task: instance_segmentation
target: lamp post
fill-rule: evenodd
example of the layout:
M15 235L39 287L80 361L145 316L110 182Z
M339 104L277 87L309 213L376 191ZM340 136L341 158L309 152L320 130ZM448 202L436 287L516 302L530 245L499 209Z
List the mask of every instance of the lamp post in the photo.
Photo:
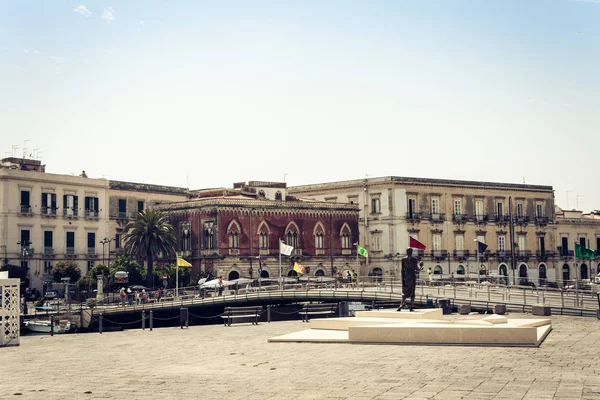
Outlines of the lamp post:
M114 239L115 238L110 238L104 237L100 242L103 246L103 263L105 263L105 259L104 255L105 255L104 251L104 247L107 243L108 245L108 263L104 265L106 265L108 267L110 263L110 244Z

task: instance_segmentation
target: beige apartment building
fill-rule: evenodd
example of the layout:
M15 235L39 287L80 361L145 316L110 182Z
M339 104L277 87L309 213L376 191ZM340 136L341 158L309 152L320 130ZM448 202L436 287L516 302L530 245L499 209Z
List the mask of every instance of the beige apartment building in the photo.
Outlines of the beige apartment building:
M424 270L432 269L435 278L476 278L481 275L499 277L509 283L526 281L557 280L557 254L554 218L554 192L551 186L397 177L391 176L293 187L288 190L296 196L335 202L349 202L358 204L360 211L360 238L370 255L368 268L360 273L376 273L375 268L381 269L384 275L399 275L399 259L405 255L409 237L414 237L427 246L426 250L415 251L424 263ZM488 245L485 252L477 257L476 239Z
M563 210L557 207L555 212L556 218L556 240L558 252L558 256L555 261L557 270L560 271L559 279L563 281L569 281L575 279L593 279L600 271L600 212L596 211L588 214L574 210ZM596 252L596 258L591 260L589 259L579 259L575 261L573 257L574 253L575 243L587 248L592 249Z
M120 252L122 247L122 241L123 229L128 222L135 218L138 212L142 211L160 204L182 201L186 200L190 198L190 191L186 188L118 181L109 181L108 210L108 230L109 234L106 243L107 247L106 251L110 259L114 259Z
M45 166L38 160L12 158L4 158L0 163L0 249L3 264L19 265L28 271L29 286L41 289L44 282L51 280L50 271L55 263L62 260L72 260L78 263L83 274L102 257L100 240L107 236L107 203L108 181L104 179L93 179L85 177L85 172L79 176L45 173Z

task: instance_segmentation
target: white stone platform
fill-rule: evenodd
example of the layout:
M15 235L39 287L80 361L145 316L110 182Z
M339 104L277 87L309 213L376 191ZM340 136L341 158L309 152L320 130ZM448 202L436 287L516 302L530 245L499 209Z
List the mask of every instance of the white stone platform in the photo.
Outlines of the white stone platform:
M310 321L310 329L305 330L269 339L269 342L359 343L366 344L381 343L396 344L462 345L497 346L517 346L538 347L551 330L551 322L548 318L511 319L498 315L484 315L464 317L456 319L443 316L441 309L429 309L412 312L397 312L393 310L364 311L358 312L356 317L315 319Z

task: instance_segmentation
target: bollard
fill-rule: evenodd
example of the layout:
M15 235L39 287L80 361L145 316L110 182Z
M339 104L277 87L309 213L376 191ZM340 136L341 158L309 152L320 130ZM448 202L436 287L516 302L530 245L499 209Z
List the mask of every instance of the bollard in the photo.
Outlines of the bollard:
M145 330L145 322L146 318L145 311L142 311L142 330Z
M186 328L189 327L189 321L188 310L189 309L181 307L183 308L180 308L180 326L182 330L184 326L184 324Z
M99 316L99 333L102 334L103 330L103 316L102 312Z
M53 336L54 334L54 316L51 316L50 319L50 335Z
M488 302L491 301L490 287L489 285L487 286Z
M561 288L561 305L563 309L564 307L564 292Z
M152 309L149 313L149 330L152 331L153 329L153 313Z
M342 302L339 302L338 305L338 317L342 317L343 308L342 306Z
M270 323L271 321L271 305L267 305L267 323Z

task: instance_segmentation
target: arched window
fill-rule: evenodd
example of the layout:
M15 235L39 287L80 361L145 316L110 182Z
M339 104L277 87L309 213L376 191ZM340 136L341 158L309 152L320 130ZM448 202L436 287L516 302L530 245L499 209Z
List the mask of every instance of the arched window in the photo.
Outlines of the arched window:
M588 272L588 268L586 264L584 263L583 262L580 266L580 278L583 279L589 279Z
M235 280L240 278L239 273L236 271L231 271L228 276L228 280Z
M291 270L288 272L288 276L292 277L293 275L294 277L299 275L297 273L295 270Z
M352 236L351 231L347 223L344 223L340 231L341 243L342 249L350 249L352 245L351 240Z
M294 222L290 222L286 230L286 244L290 246L294 247L294 249L299 249L298 242L299 230L297 225Z
M320 269L315 272L315 276L325 276L325 272L321 269Z
M442 275L443 273L443 269L440 265L436 265L433 271L434 275Z
M500 264L499 269L499 275L506 276L508 275L508 271L507 266L506 264Z
M562 275L563 281L565 284L569 282L567 281L570 281L570 268L568 264L564 264L562 268Z
M205 249L215 249L215 245L214 234L215 236L214 227L214 223L212 222L205 222L204 225L204 239Z
M547 278L547 269L546 265L542 263L543 264L540 264L538 268L538 272L540 284L545 283Z
M269 278L269 272L267 271L263 268L262 272L261 273L261 278Z
M322 223L321 222L317 222L314 227L313 232L315 243L315 249L320 250L321 250L325 248L324 241L325 234L325 230Z
M229 248L232 249L239 249L239 237L241 230L239 225L236 221L232 221L229 225L227 232L229 240Z
M180 249L183 251L187 251L191 250L191 225L190 221L183 221L180 225Z
M278 190L275 194L275 200L282 200L282 193L279 191Z
M264 190L259 190L258 194L260 198L264 198L265 197L265 193Z
M456 271L457 275L465 275L465 269L463 265L458 265Z
M257 230L259 238L259 245L260 249L269 249L269 236L270 232L267 224L263 219L259 225Z

